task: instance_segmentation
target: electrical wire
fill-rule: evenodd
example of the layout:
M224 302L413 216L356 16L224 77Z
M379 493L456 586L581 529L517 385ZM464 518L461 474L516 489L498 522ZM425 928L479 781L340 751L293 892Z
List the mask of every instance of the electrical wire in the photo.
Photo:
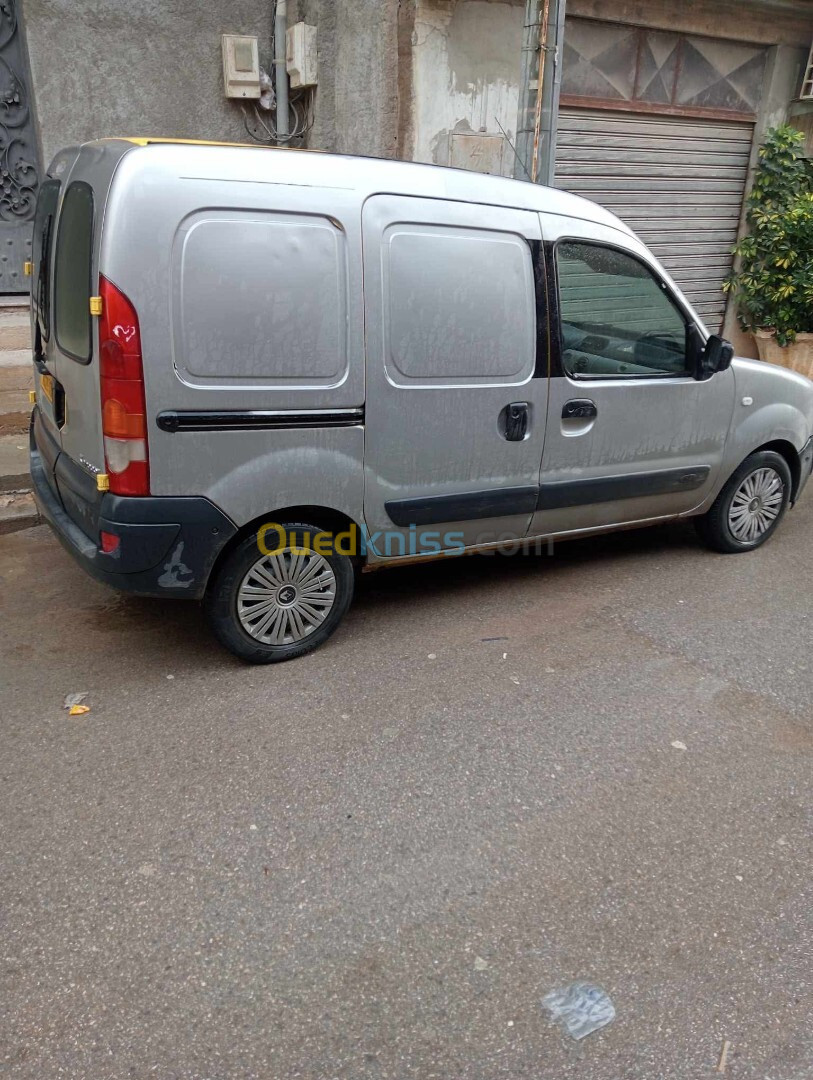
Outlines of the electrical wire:
M253 106L255 125L260 127L265 133L267 138L260 137L250 126L250 120L245 107L241 105L245 130L252 140L263 145L285 145L297 140L303 139L313 126L312 105L311 95L307 91L303 91L296 97L291 97L290 108L294 122L288 136L282 138L278 135L275 124L269 119L267 123L256 105Z

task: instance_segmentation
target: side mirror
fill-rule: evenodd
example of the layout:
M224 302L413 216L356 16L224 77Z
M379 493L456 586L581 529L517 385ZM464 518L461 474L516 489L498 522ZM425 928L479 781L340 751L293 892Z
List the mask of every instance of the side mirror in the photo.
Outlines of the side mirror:
M700 359L700 370L699 375L700 379L707 379L716 373L724 371L730 367L734 354L734 349L730 342L717 335L711 335L707 340Z

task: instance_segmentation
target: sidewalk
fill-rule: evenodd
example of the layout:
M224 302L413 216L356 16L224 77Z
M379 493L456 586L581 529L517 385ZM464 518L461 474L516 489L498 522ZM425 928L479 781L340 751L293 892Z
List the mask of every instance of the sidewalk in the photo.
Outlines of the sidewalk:
M0 301L0 534L15 531L39 523L39 517L30 490L31 484L28 468L28 427L31 408L29 393L33 386L28 299L24 297L2 297Z

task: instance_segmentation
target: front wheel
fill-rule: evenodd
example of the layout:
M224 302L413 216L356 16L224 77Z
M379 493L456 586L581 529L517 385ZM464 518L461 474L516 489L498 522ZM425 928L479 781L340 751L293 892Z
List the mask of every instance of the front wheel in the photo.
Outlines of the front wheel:
M353 564L348 556L334 552L331 535L311 524L280 524L272 529L267 544L258 533L252 533L231 552L218 570L206 596L205 607L215 635L223 645L243 660L255 664L274 663L301 656L323 644L337 627L350 605L354 587Z
M734 553L752 550L765 543L777 528L787 509L790 498L792 479L788 464L781 455L773 451L760 451L749 456L730 478L705 516L696 519L697 530L702 540L714 550L724 553Z

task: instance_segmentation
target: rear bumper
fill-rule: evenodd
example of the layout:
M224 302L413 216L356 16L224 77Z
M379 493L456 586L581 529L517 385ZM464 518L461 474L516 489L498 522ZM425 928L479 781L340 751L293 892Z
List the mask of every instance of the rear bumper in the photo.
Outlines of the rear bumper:
M798 485L793 497L794 504L799 499L810 477L813 466L813 437L811 437L799 454L800 467L799 480Z
M88 534L87 521L83 530L69 515L48 479L48 463L37 446L32 426L30 453L30 468L34 493L40 511L67 552L95 579L114 588L146 596L199 599L203 596L214 562L225 544L236 533L236 526L213 504L203 497L189 498L151 497L125 498L106 493L102 498L95 513L96 537L102 530L121 538L118 548L113 553L105 553Z

